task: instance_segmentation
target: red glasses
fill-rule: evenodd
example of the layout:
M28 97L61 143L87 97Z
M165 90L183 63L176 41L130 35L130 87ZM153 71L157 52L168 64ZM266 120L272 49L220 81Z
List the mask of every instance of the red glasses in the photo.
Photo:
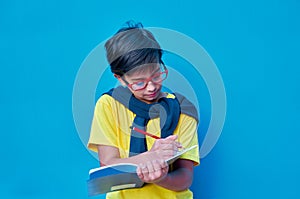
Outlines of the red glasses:
M141 90L145 88L151 80L152 83L160 83L166 79L168 75L168 71L165 65L164 64L160 64L163 66L162 69L164 71L159 72L148 78L143 80L137 81L132 83L128 83L124 78L122 78L123 80L127 85L129 87L133 90L136 91Z

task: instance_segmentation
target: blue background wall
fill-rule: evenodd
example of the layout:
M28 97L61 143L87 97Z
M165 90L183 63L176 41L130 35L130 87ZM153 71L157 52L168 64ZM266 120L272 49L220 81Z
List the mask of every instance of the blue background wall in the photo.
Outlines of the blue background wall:
M255 0L247 2L233 0L225 1L175 1L163 2L156 0L144 2L140 1L112 1L106 3L98 1L47 1L11 1L0 1L0 75L1 135L0 198L88 198L86 188L87 171L98 164L82 144L74 125L72 114L72 90L76 74L83 60L93 48L112 34L128 19L140 20L146 26L164 27L176 30L193 38L205 48L217 65L223 78L227 95L227 114L225 126L217 144L211 153L203 159L201 166L197 167L193 188L197 198L211 199L218 198L299 198L300 194L298 190L300 173L299 148L299 81L299 35L300 3L295 0Z

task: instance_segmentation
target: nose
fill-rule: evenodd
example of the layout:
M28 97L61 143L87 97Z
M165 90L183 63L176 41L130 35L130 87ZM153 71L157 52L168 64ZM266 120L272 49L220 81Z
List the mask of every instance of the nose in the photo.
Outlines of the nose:
M155 90L155 84L151 81L148 82L146 87L148 91L152 91Z

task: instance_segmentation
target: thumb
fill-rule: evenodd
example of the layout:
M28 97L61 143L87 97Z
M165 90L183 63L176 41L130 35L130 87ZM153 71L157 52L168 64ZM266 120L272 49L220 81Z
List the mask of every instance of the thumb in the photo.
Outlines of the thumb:
M172 135L168 136L167 138L164 139L169 140L175 141L178 137L178 135Z

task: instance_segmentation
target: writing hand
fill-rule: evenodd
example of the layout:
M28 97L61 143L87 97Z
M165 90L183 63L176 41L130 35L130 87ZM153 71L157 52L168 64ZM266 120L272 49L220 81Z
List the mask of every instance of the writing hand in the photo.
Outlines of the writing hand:
M165 160L173 156L177 153L179 148L183 148L182 147L181 143L180 143L175 140L179 137L176 135L171 135L166 138L162 139L157 139L153 145L150 151L150 152L154 152L157 156L157 159L161 159Z

